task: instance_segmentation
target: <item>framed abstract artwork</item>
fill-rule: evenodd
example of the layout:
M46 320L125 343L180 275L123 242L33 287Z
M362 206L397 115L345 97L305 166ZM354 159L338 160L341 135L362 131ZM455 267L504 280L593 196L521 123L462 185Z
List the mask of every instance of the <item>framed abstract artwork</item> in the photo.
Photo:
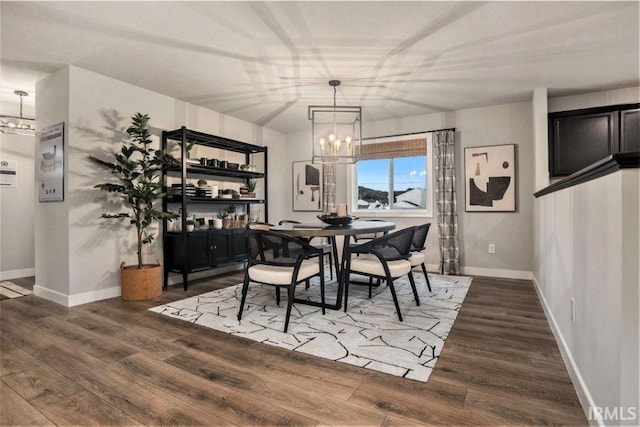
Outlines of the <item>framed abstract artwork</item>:
M507 145L499 145L479 147L469 147L464 149L465 171L465 212L516 212L516 184L515 143Z
M292 176L293 180L292 186L293 190L292 201L293 199L293 211L322 211L323 187L323 168L322 164L314 164L310 161L293 162Z

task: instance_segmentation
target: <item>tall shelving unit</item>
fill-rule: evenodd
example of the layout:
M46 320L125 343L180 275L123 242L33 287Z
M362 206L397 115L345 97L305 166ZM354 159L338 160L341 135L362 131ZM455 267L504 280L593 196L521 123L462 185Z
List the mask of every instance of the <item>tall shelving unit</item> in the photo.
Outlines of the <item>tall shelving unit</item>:
M163 224L164 262L164 286L167 286L169 272L182 274L184 291L188 289L188 274L246 260L245 228L207 229L187 232L187 221L190 215L189 209L223 209L228 205L242 206L248 215L252 205L263 206L264 214L260 219L268 223L267 160L267 148L188 129L184 126L176 130L162 132L162 149L170 153L176 148L170 144L178 144L181 165L179 167L166 169L163 174L163 186L167 189L178 189L180 195L172 195L163 199L163 211L180 213L178 230L168 228L169 223L166 219ZM196 197L188 196L189 181L205 178L215 178L220 183L237 186L255 179L262 182L263 198L237 199L218 198L216 193L209 197ZM238 158L243 156L244 164L249 165L260 159L259 171L247 171L191 163L188 158L188 150L189 146L202 147L218 156L232 155Z

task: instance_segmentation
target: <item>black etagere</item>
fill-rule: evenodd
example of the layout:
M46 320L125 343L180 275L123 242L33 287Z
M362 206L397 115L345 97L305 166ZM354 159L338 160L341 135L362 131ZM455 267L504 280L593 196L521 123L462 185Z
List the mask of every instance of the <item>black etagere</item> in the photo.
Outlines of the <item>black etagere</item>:
M209 269L232 263L243 262L246 258L245 230L241 228L211 229L187 232L188 209L190 205L210 205L214 206L229 205L243 206L246 213L250 213L250 206L258 204L263 205L264 221L268 223L267 158L267 147L259 146L227 138L194 131L183 126L179 129L162 133L162 150L173 152L170 142L178 143L180 155L179 161L180 166L166 169L163 173L163 184L165 189L178 190L180 194L171 194L163 200L163 211L175 211L175 204L179 207L180 217L176 220L181 222L180 231L170 231L166 219L163 224L164 262L164 286L167 287L168 277L170 272L182 274L184 291L188 286L188 274ZM247 182L259 179L262 183L264 198L219 198L214 194L210 197L187 197L187 180L201 175L208 175L223 181L227 179L233 182ZM251 165L257 154L262 154L262 172L196 164L188 156L188 147L203 146L244 155L245 164ZM168 182L170 177L178 181L177 187L169 187Z

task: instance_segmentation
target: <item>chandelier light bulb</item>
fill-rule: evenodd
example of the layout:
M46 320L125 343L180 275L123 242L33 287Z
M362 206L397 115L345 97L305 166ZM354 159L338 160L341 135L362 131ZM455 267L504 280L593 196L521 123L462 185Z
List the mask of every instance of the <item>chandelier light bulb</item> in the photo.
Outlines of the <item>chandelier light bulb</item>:
M333 142L335 139L335 135L332 131L332 133L330 133L328 137L330 142Z
M16 127L16 124L12 122L9 122L8 125L8 127L13 129L14 128Z

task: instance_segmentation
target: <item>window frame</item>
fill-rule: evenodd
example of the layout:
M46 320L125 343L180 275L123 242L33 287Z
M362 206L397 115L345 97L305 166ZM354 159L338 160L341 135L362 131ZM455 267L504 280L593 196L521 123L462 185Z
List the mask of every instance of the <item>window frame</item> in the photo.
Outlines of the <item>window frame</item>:
M408 217L433 218L433 212L434 187L433 172L433 144L431 131L426 133L410 134L390 137L370 138L362 141L362 144L402 141L406 140L422 138L426 139L425 168L426 172L425 181L426 190L425 194L426 200L425 205L426 209L395 209L381 210L357 209L358 192L357 188L353 188L357 185L357 163L348 166L347 177L347 197L349 209L349 214L359 217L369 218L384 217ZM393 173L392 160L389 174Z

